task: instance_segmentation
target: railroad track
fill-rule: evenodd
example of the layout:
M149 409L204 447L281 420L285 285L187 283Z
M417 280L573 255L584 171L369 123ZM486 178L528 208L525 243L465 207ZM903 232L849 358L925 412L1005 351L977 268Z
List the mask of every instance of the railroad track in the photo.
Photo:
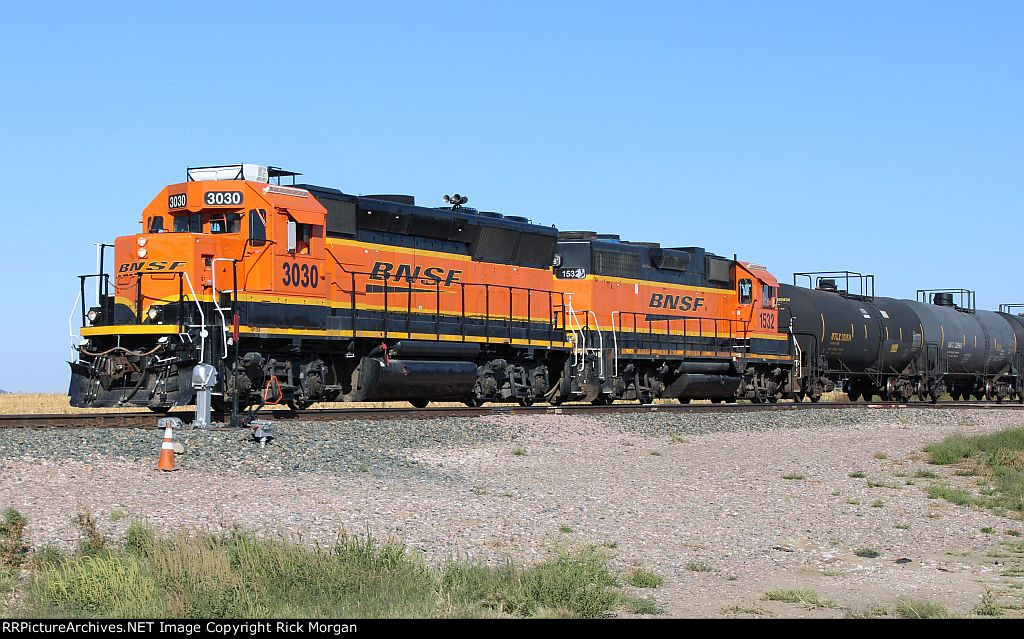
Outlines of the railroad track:
M277 411L257 414L257 418L284 421L292 420L313 421L338 421L352 419L422 419L445 417L475 417L489 415L516 415L638 413L739 413L769 411L788 411L842 409L894 410L905 409L977 409L1024 410L1024 405L1013 403L975 402L909 403L891 402L865 403L802 403L782 402L773 404L653 404L649 405L623 404L596 406L585 404L570 404L558 406L541 405L526 407L515 405L500 405L480 407L371 408L316 409L298 412ZM178 411L160 415L146 411L84 414L40 414L0 415L0 429L9 428L138 428L155 427L158 419L164 416L177 417L187 424L195 417L193 411ZM214 422L224 422L224 416L214 413Z

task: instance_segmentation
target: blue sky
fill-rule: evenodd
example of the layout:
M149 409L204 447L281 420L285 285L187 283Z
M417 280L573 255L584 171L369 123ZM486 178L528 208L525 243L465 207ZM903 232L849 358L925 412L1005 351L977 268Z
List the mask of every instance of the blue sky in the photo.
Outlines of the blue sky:
M304 172L308 180L355 193L406 192L431 205L453 190L470 195L472 204L568 229L590 229L671 245L693 245L765 264L785 282L793 271L848 268L877 274L877 293L911 298L917 288L949 286L976 288L980 307L1024 301L1020 272L1024 153L1024 2L825 2L259 3L48 3L44 12L24 2L6 6L0 28L0 138L2 267L8 289L0 322L0 388L22 391L66 391L67 319L80 274L93 268L94 243L137 231L140 211L165 184L182 181L186 165L240 162L268 163Z

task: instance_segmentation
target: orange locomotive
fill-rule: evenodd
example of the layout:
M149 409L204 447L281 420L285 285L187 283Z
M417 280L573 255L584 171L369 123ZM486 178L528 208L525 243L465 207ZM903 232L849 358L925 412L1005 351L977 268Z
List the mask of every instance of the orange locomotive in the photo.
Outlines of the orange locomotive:
M77 406L139 405L160 411L195 400L194 372L199 363L213 366L215 408L283 403L299 409L319 401L407 400L420 407L437 400L458 400L474 406L489 401L545 401L637 399L648 403L653 397L774 399L779 376L789 370L788 341L775 335L774 279L762 268L703 254L703 249L670 250L581 238L516 217L467 209L463 196L446 197L449 208L420 207L408 196L351 196L335 189L295 183L296 173L255 165L189 168L187 181L166 187L143 211L142 232L115 240L113 273L104 273L102 246L99 273L80 276L82 300L96 287L97 303L88 309L84 301L77 359L72 363L71 402Z

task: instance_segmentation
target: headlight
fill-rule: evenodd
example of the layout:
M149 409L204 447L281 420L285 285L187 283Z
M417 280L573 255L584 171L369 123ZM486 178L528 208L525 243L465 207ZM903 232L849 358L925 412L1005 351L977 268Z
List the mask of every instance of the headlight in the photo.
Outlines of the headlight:
M139 247L143 247L145 246L147 242L147 238L145 237L139 237L137 241Z
M160 317L162 313L162 308L154 306L149 308L147 312L147 315L150 321L155 321Z
M147 249L140 247L137 252L139 258L145 258L147 254Z
M90 309L87 314L87 317L90 323L95 323L97 319L100 315L99 311L95 309Z

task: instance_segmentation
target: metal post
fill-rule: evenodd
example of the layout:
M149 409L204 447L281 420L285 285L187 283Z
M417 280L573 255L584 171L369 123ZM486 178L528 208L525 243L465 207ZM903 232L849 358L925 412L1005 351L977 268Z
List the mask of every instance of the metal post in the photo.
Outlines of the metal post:
M212 390L217 382L217 376L216 369L210 364L199 364L192 370L192 386L196 391L196 414L193 423L193 428L208 428L212 427L211 418L211 404Z

